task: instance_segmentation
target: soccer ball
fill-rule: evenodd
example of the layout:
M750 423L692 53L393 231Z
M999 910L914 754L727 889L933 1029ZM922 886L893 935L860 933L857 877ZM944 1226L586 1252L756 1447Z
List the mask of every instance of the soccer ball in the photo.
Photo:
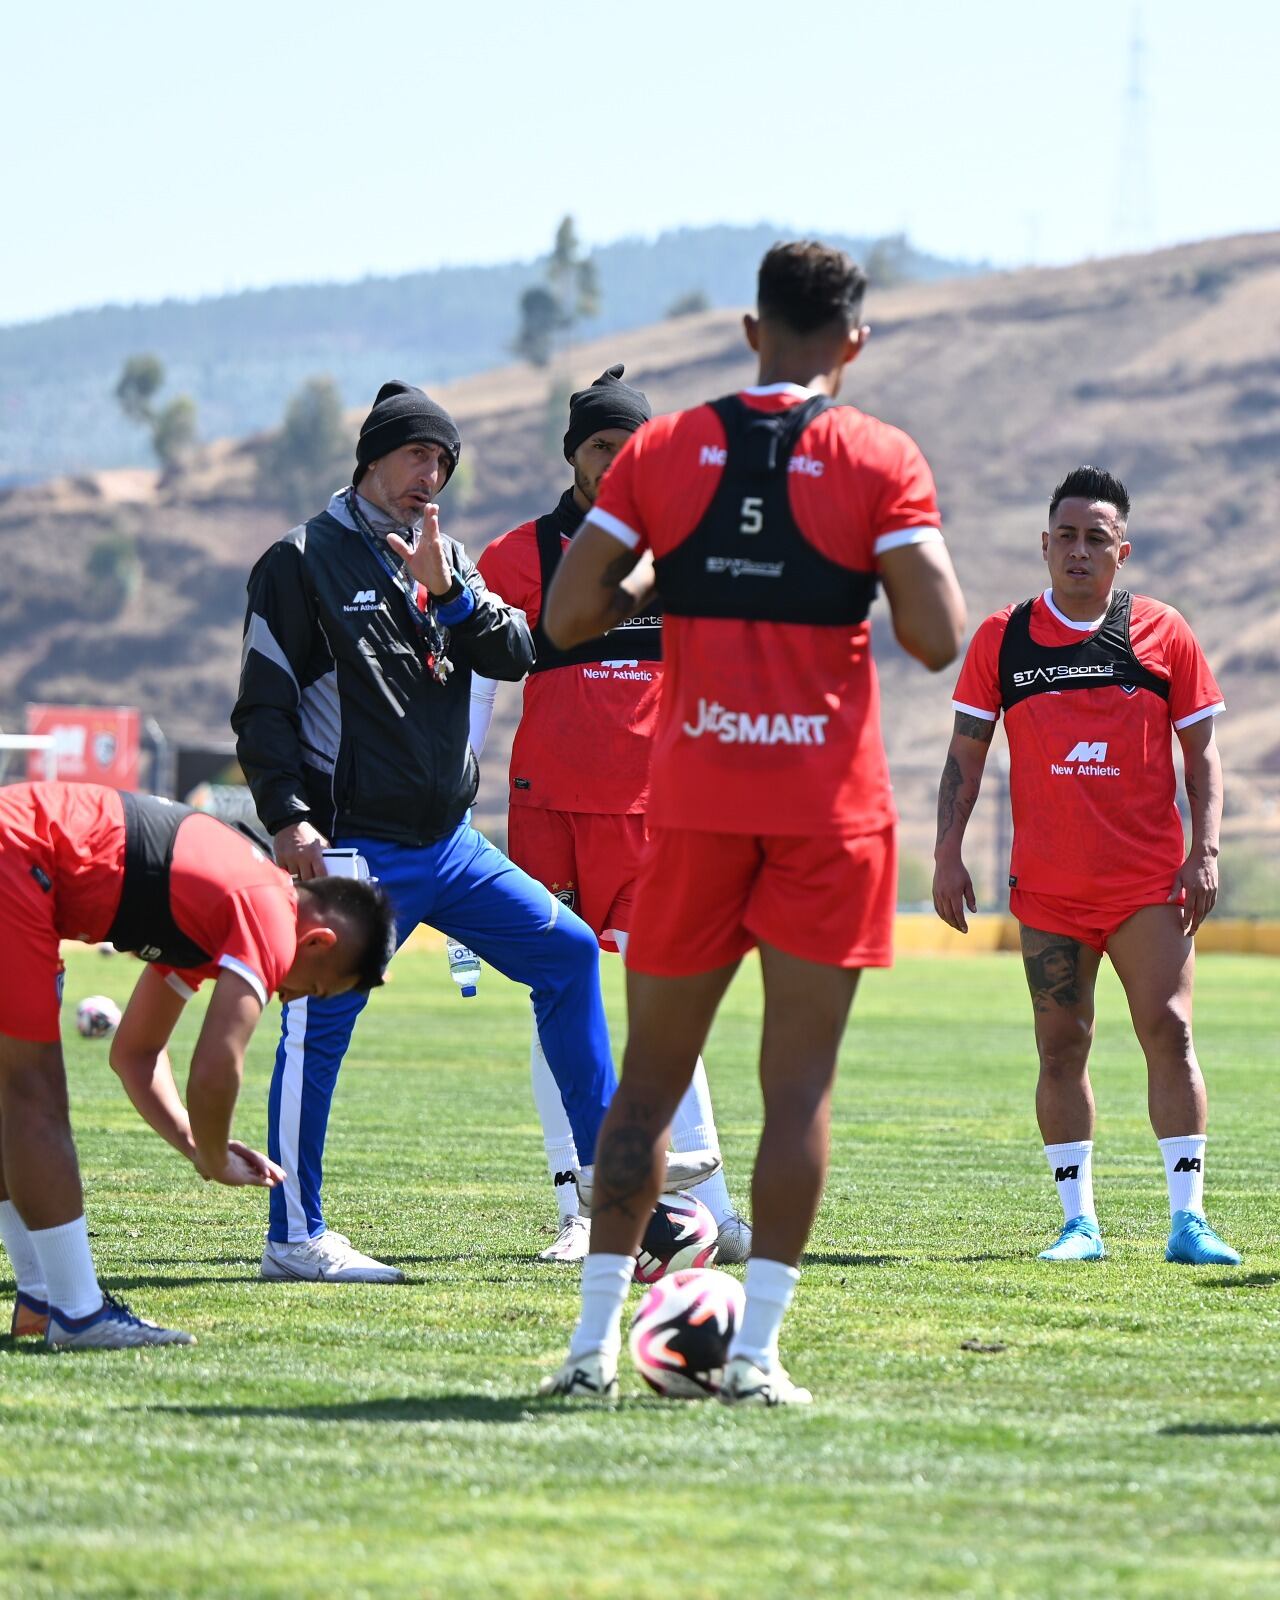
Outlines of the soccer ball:
M630 1326L629 1345L633 1361L642 1378L657 1394L674 1399L703 1399L718 1392L731 1340L739 1325L745 1308L745 1292L738 1281L721 1270L689 1269L672 1273L651 1286L644 1296Z
M109 997L98 995L81 1000L76 1009L76 1026L79 1033L87 1039L109 1039L115 1032L120 1022L122 1013L116 1003Z
M690 1194L682 1193L660 1196L641 1242L634 1271L635 1281L650 1284L679 1269L710 1267L716 1258L717 1227L707 1207Z

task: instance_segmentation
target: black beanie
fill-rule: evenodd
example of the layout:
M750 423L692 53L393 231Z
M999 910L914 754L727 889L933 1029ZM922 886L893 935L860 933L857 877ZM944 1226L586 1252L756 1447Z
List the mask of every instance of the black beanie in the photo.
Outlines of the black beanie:
M564 438L564 452L566 459L571 459L578 447L595 433L612 428L634 432L653 415L645 393L621 382L625 367L621 362L610 367L589 387L571 395L569 428Z
M352 484L357 485L370 464L404 445L414 443L435 443L449 455L449 477L457 467L462 444L457 426L448 413L421 390L400 380L391 380L380 387L372 409L361 425L356 451L357 465Z

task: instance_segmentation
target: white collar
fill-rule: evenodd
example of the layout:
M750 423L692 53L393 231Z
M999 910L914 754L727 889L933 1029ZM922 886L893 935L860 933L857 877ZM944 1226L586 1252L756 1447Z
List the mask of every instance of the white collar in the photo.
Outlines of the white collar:
M808 398L821 392L788 381L762 386L747 387L742 393L752 396L763 397L786 394L801 398Z
M1052 614L1066 627L1083 633L1095 631L1102 626L1110 607L1110 599L1102 614L1095 620L1082 622L1069 618L1057 607L1052 598L1051 586L1045 589L1042 596L1043 601Z

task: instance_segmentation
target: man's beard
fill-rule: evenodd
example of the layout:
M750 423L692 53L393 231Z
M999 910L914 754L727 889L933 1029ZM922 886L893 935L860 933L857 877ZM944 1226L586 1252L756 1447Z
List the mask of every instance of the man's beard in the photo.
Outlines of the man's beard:
M575 475L575 487L589 505L594 505L597 497L598 483L594 483L586 478L581 468L575 465L574 471Z
M379 511L399 528L407 532L413 532L422 521L423 513L419 508L394 501L384 491L375 471L370 472L361 490L365 499L376 505Z

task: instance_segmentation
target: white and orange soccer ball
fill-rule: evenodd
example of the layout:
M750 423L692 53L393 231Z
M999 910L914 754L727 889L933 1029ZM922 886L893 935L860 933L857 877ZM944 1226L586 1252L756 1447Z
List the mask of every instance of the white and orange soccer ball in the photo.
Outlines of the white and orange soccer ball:
M113 1036L123 1016L119 1007L110 997L95 995L81 1000L77 1006L75 1017L77 1030L85 1039L105 1039Z
M711 1267L716 1257L717 1226L709 1210L690 1193L660 1195L641 1242L634 1271L635 1281L650 1285L676 1269Z
M740 1282L721 1270L687 1269L668 1274L647 1290L630 1325L629 1346L635 1367L647 1385L661 1396L676 1399L704 1399L718 1393L731 1341L741 1321L746 1299Z

